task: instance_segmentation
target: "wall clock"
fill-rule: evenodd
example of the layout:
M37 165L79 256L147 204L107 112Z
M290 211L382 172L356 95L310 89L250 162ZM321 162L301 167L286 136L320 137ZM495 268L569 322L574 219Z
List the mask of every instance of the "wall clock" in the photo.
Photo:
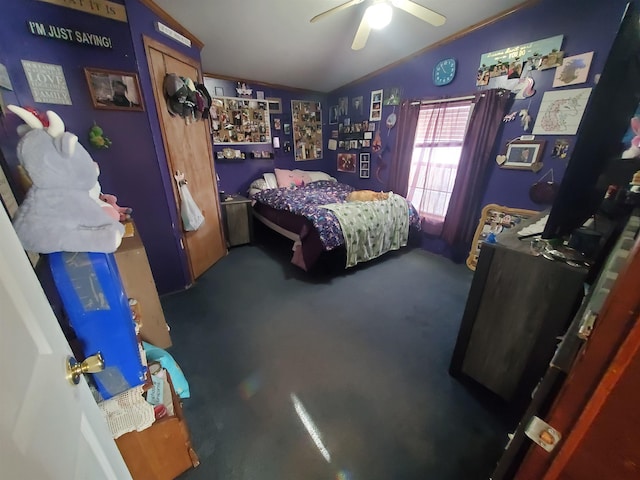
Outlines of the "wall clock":
M456 74L457 66L457 61L453 58L448 58L442 60L436 64L433 70L432 75L433 83L437 86L443 86L448 84L452 82Z

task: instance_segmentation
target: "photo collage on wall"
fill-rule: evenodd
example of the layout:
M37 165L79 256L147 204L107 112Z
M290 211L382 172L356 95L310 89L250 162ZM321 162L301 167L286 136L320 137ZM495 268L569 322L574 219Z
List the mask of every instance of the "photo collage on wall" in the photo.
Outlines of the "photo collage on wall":
M564 53L561 49L563 38L562 34L541 40L486 53L481 56L480 63L477 71L476 86L494 88L509 88L515 86L521 78L530 77L530 71L551 69L562 65Z
M382 113L383 105L395 106L400 104L400 89L395 86L386 90L381 89L371 91L368 111L365 97L361 96L351 97L339 97L337 104L329 107L329 125L333 125L328 145L329 150L339 150L337 157L337 169L342 172L355 173L360 169L360 178L370 178L370 154L367 150L372 149L375 135L379 134L378 130L381 126ZM350 152L365 150L358 158L358 153ZM386 96L382 95L386 92Z
M512 91L515 96L516 103L513 111L504 116L503 123L519 122L523 133L531 133L536 136L543 135L571 136L576 135L592 90L592 87L573 89L562 88L587 82L594 52L587 52L566 57L562 48L563 34L524 44L482 54L477 72L476 85L480 88L503 88ZM498 155L495 160L503 168L538 171L543 167L542 160L545 155L557 159L567 159L571 141L566 138L556 139L550 143L553 147L553 152L543 152L545 141L531 138L531 148L537 151L524 161L512 161L518 146L507 144L507 153ZM550 76L551 89L544 91L541 99L534 102L540 106L537 115L531 111L531 99L536 93L536 80L541 81L546 76ZM517 101L529 99L525 105L518 105Z
M266 100L248 99L241 99L234 97L214 97L212 101L211 114L211 124L214 144L251 144L256 143L271 144L271 131L268 106Z
M296 100L292 100L292 120L293 130L294 152L295 160L298 161L321 159L323 155L322 120L321 104L317 102Z

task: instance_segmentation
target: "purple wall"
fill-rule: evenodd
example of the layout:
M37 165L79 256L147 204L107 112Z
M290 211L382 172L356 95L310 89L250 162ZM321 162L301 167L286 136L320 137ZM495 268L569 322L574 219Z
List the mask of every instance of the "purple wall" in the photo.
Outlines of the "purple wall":
M330 171L326 165L333 165L326 159L331 158L330 152L326 149L328 131L327 124L328 111L325 107L326 103L326 95L310 91L293 90L255 83L248 81L246 86L253 89L252 97L256 98L256 91L263 91L265 98L281 98L282 113L271 113L270 117L272 137L279 137L281 147L275 150L272 145L265 144L228 146L246 152L246 159L241 161L215 159L216 171L220 178L220 189L228 193L238 193L245 196L251 182L266 172L273 172L274 168L314 170ZM294 158L292 128L290 134L284 135L284 124L291 124L291 100L321 101L322 105L324 150L322 159L296 162ZM222 87L225 96L235 96L236 81L215 78L215 73L211 73L207 81L208 88L213 96L216 86ZM248 153L253 150L269 151L274 153L274 159L250 159ZM282 130L274 130L274 118L280 118ZM286 141L291 142L292 151L288 153L284 152L283 147ZM219 150L225 146L214 145L214 152Z
M142 89L146 92L145 107L147 113L153 151L148 160L148 167L157 177L157 182L150 188L141 192L153 202L165 204L166 208L156 212L152 209L149 214L149 222L154 229L163 231L165 241L159 242L155 236L149 236L153 241L147 240L145 244L156 282L167 286L162 288L158 284L158 290L163 293L185 288L190 282L190 273L185 252L180 245L182 234L182 225L175 203L172 186L173 178L169 170L158 118L158 113L152 93L153 89L143 41L144 36L148 37L164 44L182 54L200 62L200 52L196 46L187 47L157 32L155 28L155 21L167 22L159 17L138 0L127 0L126 3L134 50Z
M596 1L566 0L562 1L542 0L534 5L439 48L429 51L375 76L353 85L331 92L328 100L330 105L335 105L339 97L347 96L351 98L362 95L368 108L371 90L400 87L402 98L420 99L465 96L476 92L475 80L481 54L558 35L565 35L562 46L566 57L591 51L595 51L588 82L567 88L594 87L593 76L601 71L626 4L626 0ZM556 182L561 180L566 167L566 160L550 158L555 136L539 136L547 141L543 159L544 166L540 172L500 169L497 164L493 164L484 198L478 210L487 203L497 203L513 207L540 210L546 207L532 203L528 196L529 187L552 167ZM537 93L530 99L513 101L510 112L528 107L535 120L544 91L551 89L555 69L533 72ZM458 73L453 82L445 87L435 87L431 80L432 68L438 61L452 56L458 60ZM360 180L357 174L337 173L339 180L362 188L385 189L389 169L382 170L380 182L373 176L379 161L372 155L372 179ZM528 132L524 132L518 121L504 124L494 154L505 153L507 142ZM383 148L387 147L392 151L396 136L395 128L390 131L383 125L382 130ZM384 121L394 107L384 106L382 117ZM390 152L383 155L383 162L388 165L391 160ZM330 161L335 165L335 152L331 152L333 157ZM574 142L576 137L570 135L569 142ZM360 120L351 116L351 122Z
M15 91L2 91L5 102L34 107L40 110L54 109L63 119L69 131L76 133L101 168L100 180L103 191L117 195L119 204L134 208L134 218L144 242L159 292L164 293L181 289L187 285L189 277L184 254L179 245L180 231L170 187L166 188L168 174L142 41L142 33L166 42L176 43L159 37L153 28L154 15L136 0L127 2L129 24L33 0L23 0L5 4L0 22L0 62L7 67ZM129 112L93 109L83 67L91 67L139 73L145 108L145 112ZM22 59L62 65L73 104L69 106L34 103L21 63ZM108 36L113 42L113 49L96 48L32 35L27 28L26 20L31 20ZM15 129L21 122L11 113L4 120L4 127L0 132L0 145L12 172L17 164L15 149L18 140ZM95 150L86 141L88 131L95 120L114 143L109 150ZM199 58L197 48L187 52L183 52ZM178 51L180 46L171 44Z
M185 255L179 244L180 226L171 191L171 178L167 168L142 38L147 35L192 58L199 58L199 49L185 47L157 33L154 27L155 15L138 0L127 0L128 24L34 0L21 0L4 4L0 25L0 60L7 68L15 90L2 92L4 102L55 110L65 120L68 130L77 133L82 142L94 121L101 125L114 144L108 151L89 150L103 171L100 178L104 192L117 194L120 204L134 207L134 217L144 241L159 292L164 293L185 288L189 279ZM595 50L589 82L575 87L593 86L593 75L601 71L626 1L542 0L533 6L439 48L422 54L380 74L326 95L248 84L255 90L265 91L265 97L282 98L283 113L271 115L283 124L291 122L290 100L295 99L323 102L324 159L295 163L293 155L276 149L274 160L215 161L224 191L244 193L252 180L275 167L325 171L358 188L385 189L396 131L382 126L383 157L372 156L371 179L363 180L356 174L336 173L336 153L325 149L332 126L328 125L328 110L341 96L363 96L365 109L362 117L350 114L351 122L367 119L370 90L399 87L403 98L436 98L466 95L476 92L475 79L480 57L483 53L560 34L564 35L563 48L568 56ZM139 73L146 111L136 112L97 110L92 107L84 74L84 66ZM544 168L538 173L501 169L493 165L482 205L493 202L515 207L540 209L528 197L529 186L552 167L556 181L561 180L566 160L550 158L554 137L545 136ZM34 104L22 67L21 58L63 66L73 106ZM111 50L34 36L27 29L27 19L109 36L114 43ZM20 123L14 115L7 115L0 130L0 146L12 172L17 164L15 127ZM458 59L457 78L447 87L433 87L430 73L436 62L451 55ZM543 92L551 87L553 70L535 72L537 94L531 100L530 111L536 115ZM505 124L495 152L504 153L506 142L524 133L517 122ZM281 145L293 139L282 131L272 133L279 136ZM516 101L510 111L526 107L530 100ZM382 118L386 119L394 107L384 107ZM234 88L234 82L226 82L225 90Z

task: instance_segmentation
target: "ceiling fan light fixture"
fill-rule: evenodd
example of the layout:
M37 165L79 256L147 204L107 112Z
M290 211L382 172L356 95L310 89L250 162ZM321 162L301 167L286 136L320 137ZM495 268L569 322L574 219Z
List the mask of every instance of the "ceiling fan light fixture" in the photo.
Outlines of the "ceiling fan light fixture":
M393 12L391 5L385 2L382 2L369 6L366 10L365 14L370 28L378 30L387 26L391 21Z

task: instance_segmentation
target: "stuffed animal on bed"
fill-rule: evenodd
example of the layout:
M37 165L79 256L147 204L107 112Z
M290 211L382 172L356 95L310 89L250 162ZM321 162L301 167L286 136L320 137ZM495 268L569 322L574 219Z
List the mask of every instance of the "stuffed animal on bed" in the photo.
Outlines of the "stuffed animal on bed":
M363 202L368 201L374 201L387 200L389 196L389 193L381 192L377 192L370 190L356 190L349 193L346 198L347 202L354 202L359 201Z
M46 129L39 117L20 107L11 105L7 107L27 124L19 126L18 133L24 133L17 147L18 158L30 177L32 184L14 219L14 227L25 250L41 253L50 253L59 251L80 252L97 252L110 253L118 248L124 233L124 226L106 213L87 193L97 184L98 174L94 161L73 133L65 132L65 125L58 115L51 111L46 111L49 124Z

